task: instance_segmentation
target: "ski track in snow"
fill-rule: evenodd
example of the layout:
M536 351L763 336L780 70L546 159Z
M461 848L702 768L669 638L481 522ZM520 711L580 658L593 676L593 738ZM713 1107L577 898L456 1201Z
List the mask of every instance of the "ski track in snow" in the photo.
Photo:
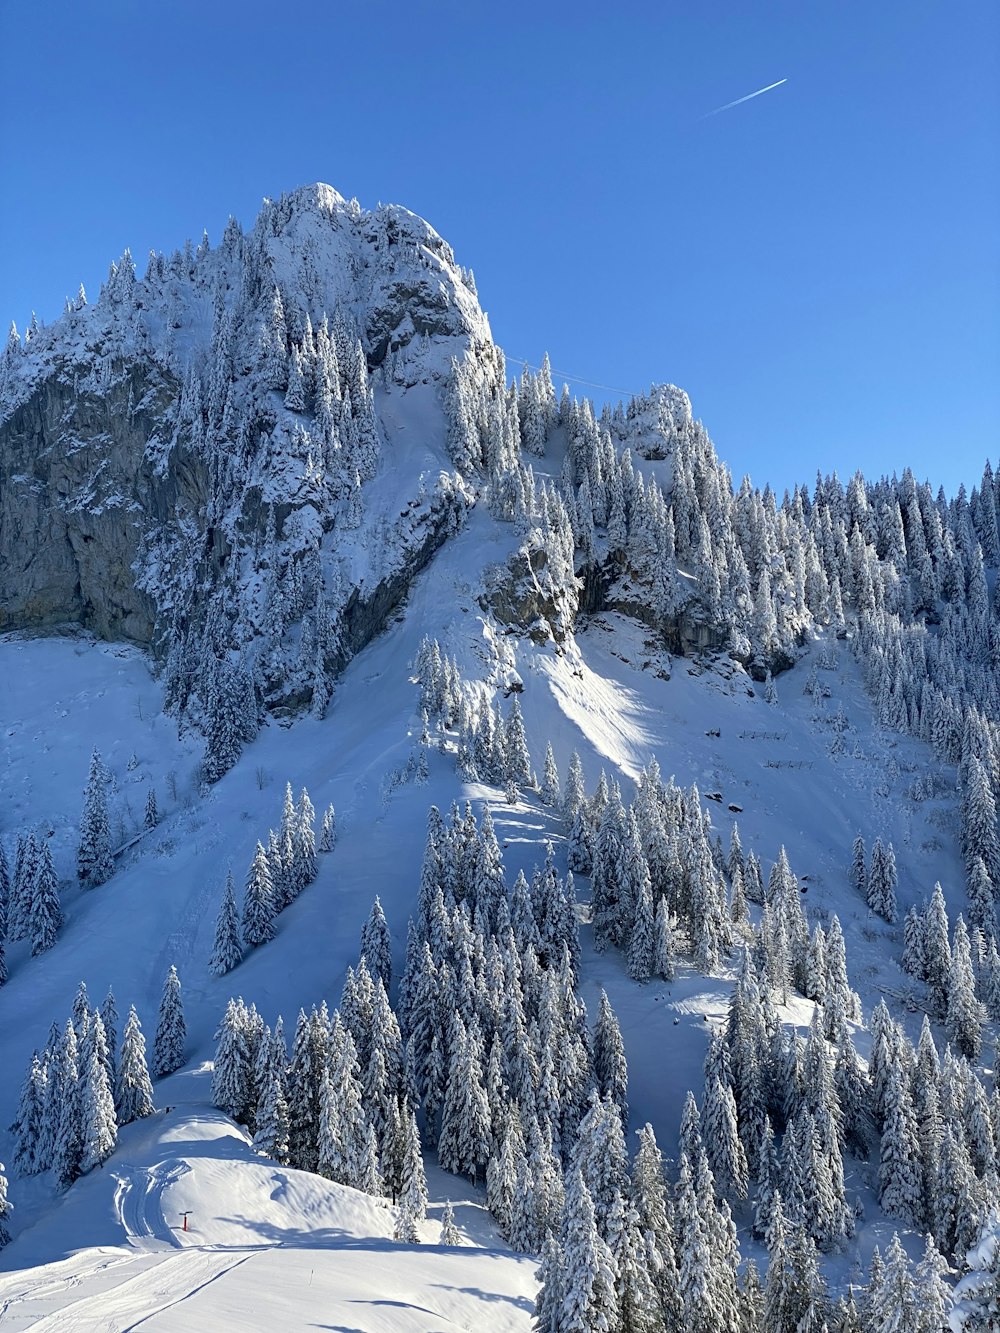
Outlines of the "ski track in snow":
M120 1176L116 1171L115 1213L130 1243L137 1246L152 1241L173 1247L180 1247L180 1243L164 1219L162 1205L163 1191L191 1169L187 1162L178 1160L170 1163L163 1163L151 1169L122 1165Z
M39 1320L33 1327L39 1333L95 1333L100 1330L110 1333L130 1333L201 1290L253 1256L249 1253L235 1256L230 1252L192 1249L169 1255L154 1266L131 1276L117 1286L83 1298Z

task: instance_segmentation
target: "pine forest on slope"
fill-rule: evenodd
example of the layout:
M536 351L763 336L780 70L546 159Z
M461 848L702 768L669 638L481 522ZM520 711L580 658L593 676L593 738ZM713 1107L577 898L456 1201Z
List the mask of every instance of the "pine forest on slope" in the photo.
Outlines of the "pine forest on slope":
M0 363L0 613L5 761L0 787L0 1034L7 1077L0 1086L6 1176L0 1174L1 1312L11 1327L91 1327L106 1317L180 1328L179 1301L206 1326L289 1322L337 1309L348 1326L418 1328L482 1320L491 1328L744 1331L985 1329L997 1307L1000 1099L991 1071L1000 993L997 937L1000 493L989 462L977 487L949 498L914 479L821 478L782 497L733 480L681 390L663 385L612 410L556 393L547 364L510 383L468 271L429 225L394 205L368 213L321 184L265 204L252 230L151 258L141 280L127 251L91 305L82 291L55 325L12 330ZM336 1257L345 1244L358 1253L350 1276Z

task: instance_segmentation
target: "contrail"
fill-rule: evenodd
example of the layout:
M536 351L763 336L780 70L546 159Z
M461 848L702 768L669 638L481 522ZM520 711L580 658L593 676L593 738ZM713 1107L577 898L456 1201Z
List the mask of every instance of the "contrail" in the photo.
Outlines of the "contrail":
M733 108L776 88L787 82L787 79L783 79L724 105L717 108L705 114L702 118L707 118Z

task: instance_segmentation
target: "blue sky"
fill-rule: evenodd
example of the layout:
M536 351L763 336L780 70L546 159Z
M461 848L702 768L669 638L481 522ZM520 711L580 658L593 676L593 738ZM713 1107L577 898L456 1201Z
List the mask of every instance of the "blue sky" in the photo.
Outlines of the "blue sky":
M907 466L949 489L978 480L985 457L1000 454L1000 10L992 0L756 3L542 4L414 3L228 3L49 0L45 6L0 2L0 76L8 104L0 154L0 319L54 318L81 280L94 289L126 244L142 266L149 247L169 250L207 227L214 241L230 212L249 225L263 196L321 179L368 205L399 201L429 219L473 268L496 338L510 356L537 361L547 348L557 370L629 391L666 379L684 386L734 474L781 487L831 469L875 475ZM784 77L785 85L715 117L704 113Z

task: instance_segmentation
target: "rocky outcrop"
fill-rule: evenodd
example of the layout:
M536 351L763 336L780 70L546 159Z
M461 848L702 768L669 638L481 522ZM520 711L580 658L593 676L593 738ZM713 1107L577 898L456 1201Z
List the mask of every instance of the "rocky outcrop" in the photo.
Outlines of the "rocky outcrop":
M102 394L78 391L58 373L44 380L0 429L0 630L76 622L105 638L125 638L149 646L157 610L151 598L138 586L135 570L154 528L170 519L196 518L204 509L207 479L200 463L176 451L161 476L152 468L145 445L162 427L162 418L177 389L161 371L134 365L116 368L113 384Z

